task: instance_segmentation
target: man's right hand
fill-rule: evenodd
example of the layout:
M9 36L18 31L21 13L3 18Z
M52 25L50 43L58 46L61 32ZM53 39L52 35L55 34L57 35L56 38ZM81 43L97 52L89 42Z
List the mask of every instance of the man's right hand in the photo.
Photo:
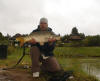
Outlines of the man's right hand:
M34 44L38 43L34 40L36 39L33 39L29 41L29 43Z

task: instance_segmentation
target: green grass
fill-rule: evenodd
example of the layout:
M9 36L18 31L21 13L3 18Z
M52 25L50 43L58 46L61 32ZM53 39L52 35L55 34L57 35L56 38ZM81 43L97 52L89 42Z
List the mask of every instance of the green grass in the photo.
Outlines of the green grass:
M90 76L84 72L81 68L80 61L76 58L65 58L65 56L70 57L77 57L77 56L82 54L83 55L85 56L83 57L92 56L100 56L100 48L98 47L82 47L78 48L68 47L57 47L54 52L57 57L58 60L60 64L64 70L73 70L74 72L75 79L70 81L99 81L96 79L94 78L96 77ZM10 67L14 65L15 63L16 65L16 63L22 55L23 52L22 48L8 48L13 52L8 52L11 54L8 54L8 58L4 60L0 60L0 67ZM19 66L23 66L25 64L31 65L31 60L29 55L26 55L22 61L19 65ZM27 49L27 54L29 51L29 49ZM14 50L11 50L12 49ZM64 57L61 57L62 56ZM18 67L17 68L18 70Z
M93 76L91 76L84 72L81 67L82 67L81 64L81 60L76 58L57 58L60 64L65 71L70 70L74 71L75 80L71 80L74 81L99 81Z
M56 56L60 56L69 57L100 57L100 47L57 47L54 52Z
M58 57L100 57L100 47L56 47L54 51L55 56ZM6 64L7 66L9 63L9 67L11 65L13 65L13 63L16 63L22 55L23 51L23 49L22 48L18 48L10 47L7 49L11 50L7 53L10 53L8 55L8 59L6 60L0 60L0 66L1 64L4 65ZM30 57L29 55L26 55L23 60L22 63L25 62L31 63L29 62L31 62ZM28 52L26 53L29 53L29 49L27 49Z
M3 60L0 60L0 68L2 66L6 66L10 67L16 64L17 62L21 57L23 53L23 49L21 48L16 48L10 47L10 48L14 49L9 51L13 51L9 53L11 54L8 54L8 58ZM27 63L31 63L31 60L29 55L25 55L25 56L22 61L20 65ZM29 53L29 52L27 52L28 50L29 51L29 49L27 49L26 52ZM9 49L9 48L8 47L8 49Z

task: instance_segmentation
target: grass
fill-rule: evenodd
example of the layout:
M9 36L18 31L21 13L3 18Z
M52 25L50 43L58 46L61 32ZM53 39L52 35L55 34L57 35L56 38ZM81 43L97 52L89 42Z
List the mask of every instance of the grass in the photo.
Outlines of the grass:
M82 57L84 54L84 57L93 56L100 56L100 48L98 47L82 47L78 48L68 47L57 47L54 52L57 57L57 59L64 70L73 70L74 72L75 79L70 81L99 81L95 78L96 77L90 76L84 72L81 68L80 61L76 58L71 58L73 59L69 58L65 58L65 56L70 57L77 57L77 56L82 54ZM22 48L15 48L11 47L8 49L11 49L9 50L13 52L8 52L11 54L9 54L7 59L5 60L0 60L0 67L10 67L14 65L19 59L22 55L23 51ZM20 66L22 66L26 64L31 65L31 60L29 55L26 55L22 61L19 65ZM27 49L27 52L29 52L29 49ZM11 50L12 49L14 50ZM64 57L61 57L62 56Z
M10 52L10 54L8 53L8 58L6 60L4 59L4 60L0 60L0 68L1 66L7 66L10 67L17 63L17 62L21 57L23 53L23 49L22 48L14 48L14 47L10 47L11 48L10 51L12 51L12 52ZM25 55L25 57L23 59L20 65L25 64L25 63L31 63L31 60L29 55ZM28 49L26 51L29 51ZM9 49L9 48L8 48ZM12 50L11 50L12 49Z
M54 52L56 56L70 57L100 57L100 47L57 47Z
M99 81L93 76L91 76L84 72L81 68L81 63L80 59L74 58L57 58L60 64L64 69L65 70L73 70L74 72L75 79L71 81Z

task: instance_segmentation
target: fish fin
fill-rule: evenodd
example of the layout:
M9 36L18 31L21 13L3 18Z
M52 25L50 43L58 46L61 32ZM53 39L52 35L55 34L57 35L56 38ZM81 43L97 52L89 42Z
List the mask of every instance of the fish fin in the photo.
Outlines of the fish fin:
M19 37L15 39L20 42L20 46L23 46L24 44L24 38L23 37Z

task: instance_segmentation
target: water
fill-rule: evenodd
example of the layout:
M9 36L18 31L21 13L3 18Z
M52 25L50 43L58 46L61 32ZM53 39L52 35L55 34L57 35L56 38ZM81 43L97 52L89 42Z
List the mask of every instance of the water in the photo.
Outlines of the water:
M82 64L81 62L82 68L83 70L90 75L92 75L99 79L100 81L100 60L98 59L83 59L85 60L81 59Z
M100 58L89 58L85 59L75 58L58 58L60 59L59 63L63 66L61 67L76 67L77 69L77 67L81 69L88 74L91 75L95 76L96 78L100 80Z

